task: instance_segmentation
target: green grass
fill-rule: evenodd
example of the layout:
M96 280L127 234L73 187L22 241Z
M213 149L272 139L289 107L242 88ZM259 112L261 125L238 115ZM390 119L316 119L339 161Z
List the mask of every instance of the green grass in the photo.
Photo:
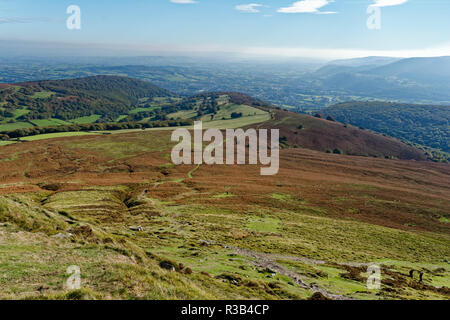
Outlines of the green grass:
M46 99L50 97L56 93L52 92L44 91L42 92L37 92L32 95L31 98L36 99Z
M21 140L26 141L33 141L49 139L65 137L79 136L96 135L99 133L83 132L62 132L60 133L56 133L44 134L26 137L21 138Z
M195 168L188 172L188 177L189 179L193 179L193 174L199 169L201 165L199 163Z
M140 112L150 111L161 108L158 106L151 106L147 108L146 107L142 107L136 108L130 111L129 114L136 114Z
M53 119L53 118L51 119L33 120L29 121L32 123L36 126L42 127L53 126L66 125L70 123L63 120L57 119Z
M264 111L256 108L245 105L227 105L222 107L221 107L217 114L214 117L215 120L222 120L223 118L227 119L231 119L231 114L235 112L238 113L242 113L243 117L262 116L266 115L268 113ZM210 115L206 115L201 119L204 121L210 121L211 116Z
M119 117L114 120L117 122L118 122L122 120L123 119L127 118L127 115L120 115Z
M29 114L30 110L24 109L17 109L13 111L14 117L15 118L17 118L23 115Z
M0 146L4 146L12 144L14 144L17 142L13 141L0 141Z
M227 128L245 126L248 121L254 121L253 123L261 122L270 119L267 112L261 110L256 108L245 105L234 105L229 104L222 106L212 120L210 114L203 116L201 119L204 123L209 122L208 127L214 127L218 125L219 128L223 127L223 121L232 121L234 123L239 123L238 125L234 125L229 122L227 122ZM197 110L183 110L178 112L174 113L168 115L168 118L181 119L189 119L193 118L197 116ZM242 113L244 117L235 119L231 119L231 115L233 112ZM265 119L261 121L259 119ZM245 125L241 125L242 122Z
M308 291L288 284L289 279L280 275L268 280L265 273L253 268L245 258L236 256L229 250L202 247L195 241L172 236L169 245L162 237L157 236L158 232L173 231L177 220L170 217L157 217L153 220L146 219L145 228L151 233L134 234L128 230L128 225L132 225L139 221L140 217L127 216L126 221L115 223L110 221L119 218L115 212L126 212L119 195L128 193L127 188L118 189L113 187L63 192L45 198L44 210L36 210L43 197L38 197L32 202L24 195L17 198L0 198L9 212L5 217L3 208L0 212L0 221L15 222L6 227L7 235L3 235L0 245L0 272L7 275L0 278L0 285L4 288L0 293L0 298L10 298L43 297L61 299L96 298L151 299L249 299L256 297L267 299L298 299L310 296ZM31 231L44 230L49 235L65 231L81 225L92 226L95 237L81 238L77 235L73 241L48 237L42 233L14 232L17 227ZM80 266L82 278L82 292L70 292L65 290L64 284L68 276L65 272L69 265ZM179 262L195 271L191 274L164 271L157 265L160 260L173 260L177 267ZM243 284L236 286L221 279L220 274L235 274ZM281 289L273 290L268 288L268 283L277 283ZM64 221L68 218L77 220L76 225L67 225ZM108 210L101 210L101 206L108 206ZM142 250L139 245L146 246L146 251ZM200 274L207 271L211 276ZM38 287L43 287L42 292L37 291ZM18 211L14 216L10 211Z
M439 217L439 221L443 223L450 223L450 218L445 217L441 217L440 219Z
M30 128L34 126L30 123L26 122L16 122L14 123L0 124L0 131L12 131L18 129Z
M168 151L173 144L166 135L156 134L149 131L145 132L141 130L143 134L134 136L131 140L126 137L121 138L121 135L110 135L102 139L97 139L78 141L68 142L67 145L71 148L76 148L92 150L100 153L105 156L111 157L113 160L129 158L142 153L160 151L158 152Z
M306 283L314 283L331 292L363 299L378 299L374 292L368 292L363 282L342 278L345 268L334 264L340 262L378 262L397 272L407 273L408 268L427 269L427 284L438 286L449 286L448 265L439 261L448 255L448 236L397 230L351 220L340 220L314 215L307 211L289 208L291 203L296 203L296 198L286 193L271 193L273 203L285 202L285 208L279 209L248 204L244 207L229 199L232 193L217 193L207 196L194 192L190 198L180 203L164 195L158 198L157 191L172 180L140 186L150 191L147 195L133 191L136 186L87 187L83 189L53 193L0 196L0 222L8 222L8 227L0 227L0 231L7 231L0 244L0 272L8 276L0 279L0 284L4 289L0 294L2 298L37 296L66 299L80 295L89 298L103 298L108 297L126 299L143 298L222 299L226 298L297 299L309 297L312 293L292 283L292 279L282 274L273 275L262 268L256 267L253 260L224 248L223 244L251 250L262 253L283 255L280 263L304 277ZM104 142L91 141L67 142L70 147L85 148L89 147L119 157L124 157L121 137L106 137ZM63 286L66 277L64 269L73 264L81 266L85 291L68 296ZM89 225L93 233L92 237L76 236L74 241L47 237L60 232L66 232L81 225ZM164 271L157 264L163 260L171 260L177 267L180 263L193 270L192 274ZM143 137L131 142L128 137L128 144L157 151L163 141L157 141L149 147L145 143L150 135L156 141L159 134L145 133ZM443 298L435 293L404 290L399 295L404 298ZM288 257L302 257L327 261L324 265L301 262ZM131 215L124 201L131 195L138 206ZM223 199L219 205L203 204L212 198ZM132 232L128 226L142 225L144 232ZM179 178L180 190L193 191ZM48 288L40 294L35 288L42 285ZM228 282L229 277L237 279L239 285ZM159 169L172 168L167 164L162 164ZM444 268L444 272L431 274L439 268ZM279 289L270 289L269 285L274 285ZM67 219L76 223L69 226ZM211 244L201 245L207 239Z
M81 117L74 119L70 120L71 123L80 124L87 124L94 123L99 119L101 118L101 115L90 115L92 116L87 116Z
M280 225L281 224L279 219L275 219L270 217L260 217L254 216L256 217L252 217L248 218L248 223L246 224L246 228L253 231L269 233L275 233L279 231Z
M271 194L271 196L272 198L277 200L286 201L291 200L292 196L288 194L282 194L275 193Z
M261 123L270 120L270 113L265 114L257 115L228 120L215 120L202 124L205 129L209 128L228 129L232 129L244 127L254 124Z
M193 118L197 116L197 111L193 110L183 110L173 113L167 115L167 116L170 120L171 118L178 119L189 119Z

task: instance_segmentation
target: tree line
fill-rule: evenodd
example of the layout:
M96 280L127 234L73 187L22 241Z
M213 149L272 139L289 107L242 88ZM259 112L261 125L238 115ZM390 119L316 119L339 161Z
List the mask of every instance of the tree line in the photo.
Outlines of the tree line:
M0 140L6 140L24 137L50 133L73 132L107 131L113 131L131 129L143 129L169 127L188 126L194 125L192 120L168 120L166 121L138 122L105 123L79 124L44 127L38 127L17 129L12 131L6 131L0 132Z

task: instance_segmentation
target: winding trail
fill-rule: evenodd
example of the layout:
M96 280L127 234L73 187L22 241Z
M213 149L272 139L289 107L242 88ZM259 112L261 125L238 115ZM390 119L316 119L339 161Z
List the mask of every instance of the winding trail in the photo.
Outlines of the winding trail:
M198 164L195 168L188 172L188 177L189 179L193 179L193 174L200 168L201 164Z
M267 268L285 276L289 277L298 285L303 288L310 290L314 292L318 292L327 297L334 300L354 300L354 299L341 295L331 293L314 284L309 284L305 282L302 276L295 272L278 263L273 260L274 257L282 257L282 256L273 255L265 254L253 251L246 249L239 248L226 245L223 245L224 248L231 250L237 253L237 254L251 258L251 262L257 266L263 268ZM305 263L307 260L310 262L322 264L326 262L323 261L307 259L305 257ZM302 258L295 258L303 260ZM289 257L290 259L295 257ZM284 256L283 257L288 258L288 257Z

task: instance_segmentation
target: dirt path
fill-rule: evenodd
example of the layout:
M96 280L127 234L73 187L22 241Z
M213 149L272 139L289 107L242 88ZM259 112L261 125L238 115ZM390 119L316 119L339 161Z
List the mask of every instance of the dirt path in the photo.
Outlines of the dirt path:
M198 164L195 168L188 172L188 177L189 179L193 179L193 174L200 168L201 164Z
M295 272L291 270L274 261L273 258L278 257L285 257L281 256L265 254L245 249L224 245L224 248L234 251L237 254L253 259L250 261L257 266L262 268L266 268L274 271L278 273L289 277L298 285L303 288L310 290L314 292L318 292L327 297L334 300L352 300L354 299L341 295L334 294L327 291L314 284L308 284L304 281L302 276ZM307 261L322 264L326 262L313 260L307 259Z

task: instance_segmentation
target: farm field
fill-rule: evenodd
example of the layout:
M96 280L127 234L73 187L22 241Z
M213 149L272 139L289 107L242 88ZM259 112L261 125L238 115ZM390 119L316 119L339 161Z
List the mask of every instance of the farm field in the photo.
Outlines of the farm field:
M26 122L16 122L12 123L0 124L0 131L10 131L18 129L29 128L33 127L34 126L30 123Z
M56 126L62 125L66 125L69 123L65 121L58 119L45 119L43 120L35 120L29 121L34 125L39 127Z
M0 280L0 298L127 299L305 299L317 291L332 299L449 299L450 274L449 191L450 167L446 164L347 156L297 148L282 149L279 175L268 177L259 176L259 166L173 166L170 162L170 130L141 131L109 135L89 135L34 141L0 147L0 273L4 275ZM64 289L68 265L79 265L82 276L82 289L74 291ZM367 290L367 266L378 262L382 271L382 290ZM424 272L423 284L418 281L418 272ZM417 270L414 279L408 277L410 270Z
M49 139L64 137L78 136L93 135L99 134L101 133L87 132L62 132L58 133L52 133L39 135L21 138L20 140L23 141L33 141Z

